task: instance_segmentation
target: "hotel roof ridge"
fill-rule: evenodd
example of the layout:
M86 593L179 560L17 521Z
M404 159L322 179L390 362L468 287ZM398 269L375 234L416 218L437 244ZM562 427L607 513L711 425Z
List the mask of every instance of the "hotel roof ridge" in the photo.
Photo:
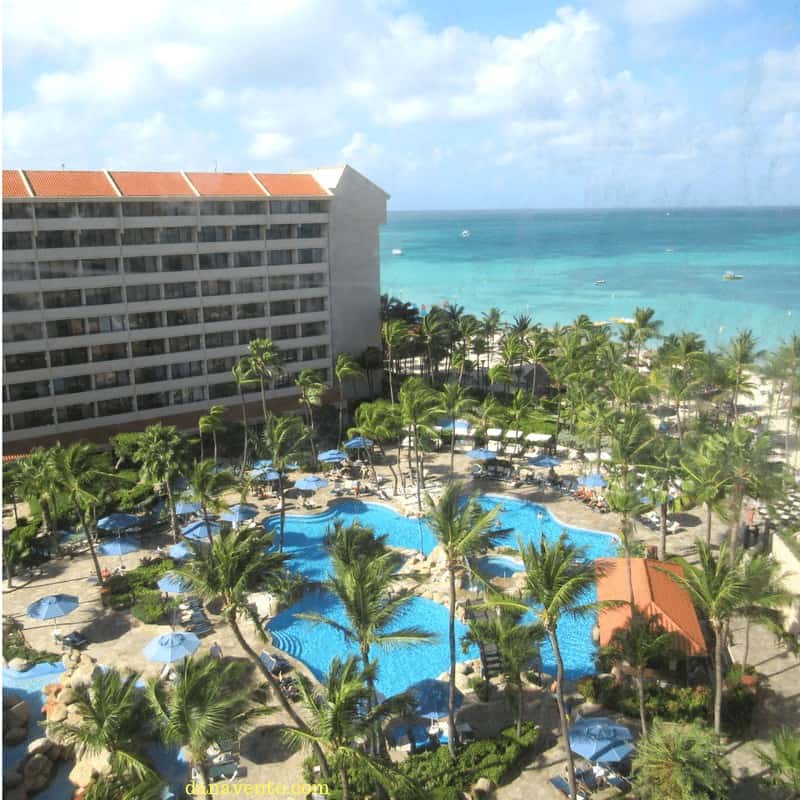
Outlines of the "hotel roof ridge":
M111 170L26 170L3 170L3 199L23 199L30 198L53 199L92 198L262 198L266 197L319 198L332 196L332 192L322 186L315 177L307 172L276 173L246 172L125 171Z

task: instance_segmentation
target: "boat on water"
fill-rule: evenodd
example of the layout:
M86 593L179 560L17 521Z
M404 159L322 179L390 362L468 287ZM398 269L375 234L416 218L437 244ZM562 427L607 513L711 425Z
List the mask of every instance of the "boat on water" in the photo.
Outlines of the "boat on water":
M597 286L604 285L606 284L606 280L602 279L598 279L600 280L594 280L593 285Z
M403 255L403 250L400 248L393 248L391 252L393 256L398 256Z
M461 233L461 238L465 238L463 239L469 238L471 234L470 233L469 229L463 229Z
M743 275L735 273L731 271L726 271L723 276L723 280L730 281L741 280L745 277Z

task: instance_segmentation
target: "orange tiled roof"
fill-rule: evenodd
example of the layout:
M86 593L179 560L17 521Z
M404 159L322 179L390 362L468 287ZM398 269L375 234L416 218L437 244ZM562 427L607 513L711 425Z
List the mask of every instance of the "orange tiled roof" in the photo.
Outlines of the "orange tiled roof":
M186 174L189 179L201 196L211 197L218 196L237 196L246 197L257 196L264 197L265 193L252 176L246 173L204 173L192 172Z
M84 197L116 197L117 195L107 176L102 171L33 171L25 170L25 174L36 197L51 198Z
M114 171L109 173L124 197L171 197L186 196L193 197L194 193L184 176L179 172L122 172Z
M256 173L256 177L266 188L272 197L289 196L293 197L302 196L327 197L328 193L316 180L313 176L305 174L290 174Z
M30 194L18 170L3 170L3 198L29 198Z
M706 645L695 609L688 593L663 571L682 574L681 567L676 564L634 557L631 561L631 568L635 604L645 615L657 615L661 624L667 630L675 633L680 646L689 656L706 656ZM598 601L615 600L629 601L629 589L626 560L622 558L601 560L596 563L603 573L597 580ZM617 629L626 626L630 618L630 607L626 605L616 608L608 608L600 612L598 620L600 634L599 641L601 646L608 645Z

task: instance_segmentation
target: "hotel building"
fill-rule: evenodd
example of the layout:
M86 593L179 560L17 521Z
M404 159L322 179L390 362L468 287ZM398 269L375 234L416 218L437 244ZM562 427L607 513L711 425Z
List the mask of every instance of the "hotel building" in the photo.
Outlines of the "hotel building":
M238 389L230 371L252 339L270 337L281 351L286 373L268 393L273 409L298 408L293 379L302 368L314 368L330 383L335 357L340 353L360 354L367 346L380 346L378 233L386 218L387 193L347 166L292 174L9 170L3 172L3 436L5 453L24 453L35 445L83 438L103 443L120 431L137 430L158 420L190 430L212 404L239 405ZM246 396L251 419L262 416L257 386Z

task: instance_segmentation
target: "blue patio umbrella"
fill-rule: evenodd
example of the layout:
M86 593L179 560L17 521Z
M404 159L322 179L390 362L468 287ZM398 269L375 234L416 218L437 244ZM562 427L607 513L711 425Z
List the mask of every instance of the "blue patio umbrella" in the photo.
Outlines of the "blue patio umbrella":
M183 500L181 500L176 503L176 515L186 515L194 513L200 510L201 507L199 503Z
M256 461L252 465L252 470L264 470L272 467L274 462L270 459L261 459Z
M374 443L372 440L361 436L357 436L347 442L342 446L346 449L364 449L371 448Z
M140 547L138 543L130 539L124 538L117 538L117 539L105 542L99 546L98 550L102 555L109 556L117 556L121 557L127 554L138 551Z
M99 520L97 524L98 528L109 531L123 530L140 524L141 520L138 516L120 512L116 512Z
M27 609L27 614L30 618L45 620L58 618L67 615L76 609L79 604L79 599L74 596L63 594L57 594L43 597L30 604Z
M322 463L337 463L347 459L347 455L343 452L339 450L329 450L323 452L318 455L318 461Z
M466 454L468 458L475 460L490 460L497 457L497 453L494 452L487 449L475 449L467 452Z
M328 481L317 476L310 476L300 480L295 483L295 488L305 491L316 491L325 487L328 486Z
M561 464L561 460L556 457L548 455L542 455L529 459L529 463L534 466L545 467L554 467Z
M189 587L181 577L168 573L167 572L157 583L157 585L160 590L169 594L180 594L188 591Z
M419 715L428 717L433 716L437 717L448 711L449 687L446 682L430 678L419 681L408 687L408 691L413 692L417 699L416 711ZM464 699L463 694L457 690L455 694L455 705L456 709L460 707Z
M580 486L589 487L606 487L608 482L598 473L592 473L588 475L579 477L577 482Z
M293 471L299 469L299 464L294 462L289 464L284 465L284 469L287 471Z
M446 432L453 431L458 436L465 436L469 435L470 425L469 421L462 419L456 419L454 427L451 419L445 419L438 422L439 427Z
M609 717L605 716L600 716L596 717L584 717L575 722L570 728L568 732L570 736L574 733L627 741L634 741L634 735L628 727L617 723Z
M197 541L207 541L209 537L208 532L209 526L203 521L197 521L182 528L182 533L186 538ZM220 529L218 523L210 522L211 535L218 534Z
M607 717L582 719L570 728L568 732L570 748L573 752L591 761L602 761L606 763L616 763L623 760L634 751L633 736L630 730L624 726L618 725Z
M220 519L231 522L237 525L244 521L252 519L258 514L258 509L254 506L247 504L235 504L226 511L220 514Z
M171 559L181 560L192 557L194 554L193 550L184 542L179 542L170 546L168 553Z
M266 482L278 480L280 478L280 474L276 471L271 469L265 469L257 474L258 479Z
M199 638L194 634L185 632L173 632L156 637L150 641L143 651L148 660L165 663L173 663L191 655L199 648L200 642Z

